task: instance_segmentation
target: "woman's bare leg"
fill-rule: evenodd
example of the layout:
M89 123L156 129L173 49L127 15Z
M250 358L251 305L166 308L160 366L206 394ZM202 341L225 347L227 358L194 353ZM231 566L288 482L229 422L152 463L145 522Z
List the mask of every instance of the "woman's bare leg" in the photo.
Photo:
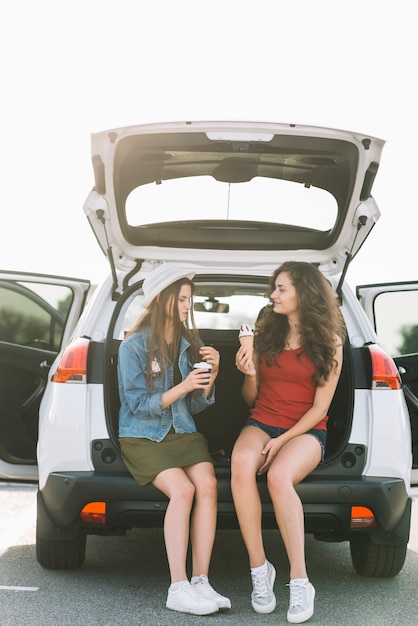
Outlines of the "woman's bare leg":
M277 522L288 555L290 566L290 579L307 578L305 555L304 517L302 504L294 486L302 480L321 462L321 447L318 441L311 435L306 434L293 438L281 448L276 458L269 469L267 478L269 491L273 504Z
M261 452L270 437L257 427L249 426L242 431L234 446L231 462L231 486L234 503L243 539L248 553L250 566L254 568L263 565L266 560L263 543L261 518L262 514L260 497L256 480L257 471L263 460Z
M217 514L217 482L213 465L208 462L205 462L186 467L184 469L195 490L195 496L191 519L190 535L192 550L192 576L208 575L209 567L215 538Z
M172 583L187 580L186 563L189 538L190 518L195 492L195 488L182 468L174 468L162 471L154 480L153 484L169 498L169 502L167 508L164 521L164 534L167 556Z

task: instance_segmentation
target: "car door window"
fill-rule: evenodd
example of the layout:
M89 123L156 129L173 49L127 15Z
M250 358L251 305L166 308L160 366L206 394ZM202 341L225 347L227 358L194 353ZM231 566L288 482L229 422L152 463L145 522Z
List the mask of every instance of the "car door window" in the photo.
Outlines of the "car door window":
M398 291L384 292L377 295L374 300L374 316L376 329L380 342L392 356L396 356L415 353L418 353L418 291L409 290L407 291Z
M66 286L19 282L9 281L11 282L0 281L0 341L18 345L38 348L53 351L57 351L60 347L66 319L72 302L72 290Z

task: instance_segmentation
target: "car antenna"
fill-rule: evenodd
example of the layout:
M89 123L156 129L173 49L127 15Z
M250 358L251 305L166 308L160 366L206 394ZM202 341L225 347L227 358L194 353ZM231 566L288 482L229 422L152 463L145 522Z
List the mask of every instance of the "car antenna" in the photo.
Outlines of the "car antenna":
M103 209L96 209L96 215L99 220L103 224L104 230L107 246L107 255L111 269L113 281L112 297L112 301L117 301L121 295L118 291L118 282L115 265L114 261L112 248L109 243L107 231L105 222L104 213L105 213Z
M359 232L362 227L366 225L367 219L367 215L360 215L358 221L357 225L357 229L350 251L346 253L346 258L340 279L337 286L336 291L337 296L339 300L340 304L342 304L342 286L344 282L347 271L353 257L353 249Z

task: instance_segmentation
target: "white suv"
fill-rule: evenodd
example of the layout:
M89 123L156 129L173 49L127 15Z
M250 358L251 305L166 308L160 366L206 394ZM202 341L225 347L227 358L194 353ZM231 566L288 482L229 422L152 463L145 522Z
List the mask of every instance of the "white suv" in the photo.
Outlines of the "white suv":
M340 302L347 329L343 371L330 411L329 430L325 462L297 487L303 503L306 531L322 541L349 541L354 569L362 575L384 577L397 575L404 563L409 536L411 505L409 489L413 468L411 426L418 417L417 347L395 360L378 343L374 325L380 295L416 296L418 285L362 286L355 295L345 283L347 267L381 214L371 194L384 142L374 137L332 129L269 123L188 122L137 126L105 131L92 136L93 187L83 208L110 265L109 278L90 295L88 281L0 272L0 475L5 479L39 481L36 542L38 563L47 568L76 568L84 562L87 535L123 533L134 527L162 526L167 500L152 484L141 488L125 469L118 445L117 347L142 310L142 280L157 264L169 260L196 273L195 319L205 342L216 346L221 354L221 369L216 384L216 404L197 417L197 426L207 437L218 477L218 526L224 528L238 528L230 488L230 452L249 411L240 394L242 377L233 365L241 323L254 324L260 309L268 303L264 296L271 272L286 259L314 262L328 278ZM276 524L264 477L259 478L265 528ZM403 333L401 312L385 301L382 315L397 325L394 332ZM403 338L410 345L412 331Z

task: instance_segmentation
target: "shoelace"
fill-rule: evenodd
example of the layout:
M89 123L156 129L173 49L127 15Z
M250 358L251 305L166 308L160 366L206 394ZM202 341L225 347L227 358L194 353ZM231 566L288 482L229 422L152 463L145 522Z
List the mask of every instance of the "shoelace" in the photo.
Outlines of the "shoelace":
M264 597L268 595L269 591L267 583L267 574L253 574L253 579L254 595L257 597Z
M193 588L194 587L189 585L184 587L184 592L189 596L200 603L203 599L201 595Z
M198 584L202 585L213 598L217 596L217 592L213 589L209 582L207 578L201 577L197 583L194 584Z
M303 597L304 585L293 585L287 584L287 585L290 589L290 607L294 608L292 607L302 606L303 602Z

